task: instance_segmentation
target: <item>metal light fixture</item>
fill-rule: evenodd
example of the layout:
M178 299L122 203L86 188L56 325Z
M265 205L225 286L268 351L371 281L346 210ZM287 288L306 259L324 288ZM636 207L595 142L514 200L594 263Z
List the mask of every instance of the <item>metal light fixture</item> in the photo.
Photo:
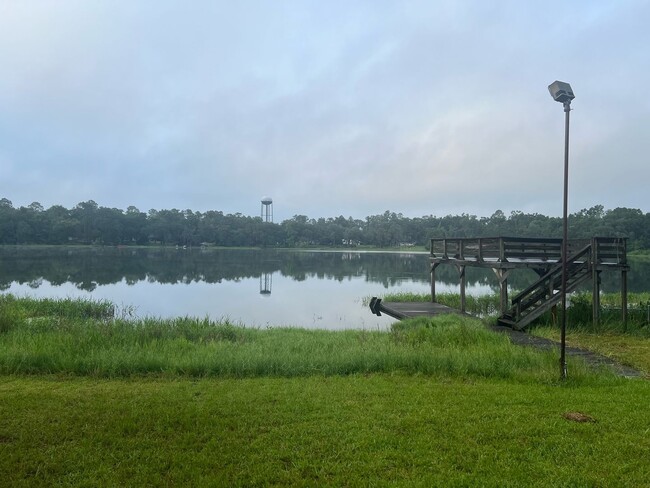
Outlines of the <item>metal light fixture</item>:
M560 362L561 378L565 380L567 376L566 353L566 317L567 309L566 305L567 289L568 226L567 212L568 202L568 168L569 146L569 123L570 105L575 96L571 87L567 82L555 81L548 88L550 93L554 100L563 104L565 115L565 142L564 165L564 183L563 218L562 259L562 312L561 335Z
M548 88L551 95L555 101L562 103L568 102L569 104L575 97L572 90L570 85L567 83L559 81L554 81Z

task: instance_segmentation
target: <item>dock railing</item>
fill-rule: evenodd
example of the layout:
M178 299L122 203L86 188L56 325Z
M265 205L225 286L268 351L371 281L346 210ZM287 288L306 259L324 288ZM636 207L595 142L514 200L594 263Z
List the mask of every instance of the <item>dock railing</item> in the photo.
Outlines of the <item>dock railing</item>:
M561 261L562 251L562 239L556 238L485 237L487 238L431 238L430 253L432 259L446 261L459 261L483 263L495 262L524 261L557 262ZM572 255L591 243L594 261L599 264L626 265L626 238L595 237L591 239L572 239L568 241L568 256Z
M627 266L627 238L620 238L594 237L591 242L592 246L592 259L595 264L606 264Z

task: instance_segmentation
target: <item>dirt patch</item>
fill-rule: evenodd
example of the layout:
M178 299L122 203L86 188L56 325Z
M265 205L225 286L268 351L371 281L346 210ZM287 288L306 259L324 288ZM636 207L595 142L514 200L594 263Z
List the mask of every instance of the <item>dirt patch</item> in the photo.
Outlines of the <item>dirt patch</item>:
M586 414L579 412L566 412L561 415L564 419L571 421L581 423L595 423L596 419Z

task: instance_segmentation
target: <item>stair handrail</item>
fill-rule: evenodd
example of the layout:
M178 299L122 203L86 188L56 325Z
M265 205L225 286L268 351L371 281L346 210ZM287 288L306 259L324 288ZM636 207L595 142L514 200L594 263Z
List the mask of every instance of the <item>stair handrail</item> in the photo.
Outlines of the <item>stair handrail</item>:
M511 309L515 308L517 303L521 301L530 293L539 289L540 285L547 283L556 273L562 269L563 263L561 262L557 264L535 282L519 293L511 300L512 305ZM567 265L575 263L578 259L591 252L591 244L588 244L580 250L567 258Z

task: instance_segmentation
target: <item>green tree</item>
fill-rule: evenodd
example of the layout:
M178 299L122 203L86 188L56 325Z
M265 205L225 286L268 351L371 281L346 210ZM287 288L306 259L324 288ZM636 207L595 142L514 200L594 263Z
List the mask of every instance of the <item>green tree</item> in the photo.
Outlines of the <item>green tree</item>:
M11 201L3 197L0 201L0 244L16 244L16 212Z

